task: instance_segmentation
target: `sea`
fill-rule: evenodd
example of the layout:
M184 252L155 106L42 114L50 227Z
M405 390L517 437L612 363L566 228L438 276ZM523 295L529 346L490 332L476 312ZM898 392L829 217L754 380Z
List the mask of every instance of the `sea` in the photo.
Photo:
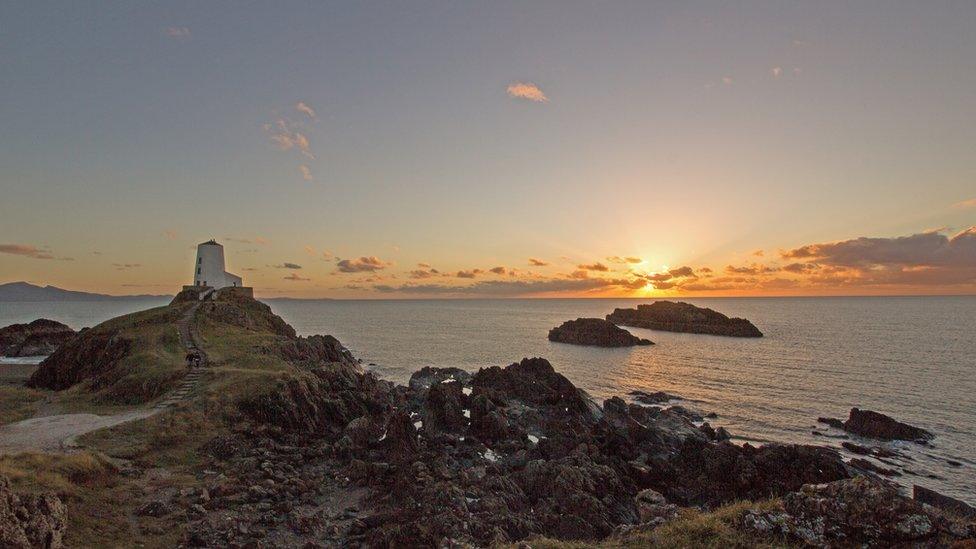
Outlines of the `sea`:
M549 342L546 335L552 327L579 317L603 317L617 307L633 307L653 300L615 299L384 300L269 300L269 305L302 335L334 334L367 368L386 379L405 384L411 373L425 366L453 366L473 371L486 366L503 366L527 357L543 357L579 387L600 401L616 394L626 399L631 391L665 391L681 398L672 402L703 413L714 412L713 427L725 426L739 443L761 444L769 442L817 444L834 447L855 458L841 447L843 433L816 422L819 415L845 419L851 407L878 411L936 434L929 447L910 442L881 443L852 436L851 443L892 447L905 455L893 462L901 476L893 478L907 490L915 483L976 505L976 296L950 297L788 297L686 299L682 300L752 321L766 336L762 338L733 338L628 328L633 334L653 340L654 346L611 349L578 346ZM0 303L0 326L43 317L61 321L75 328L93 325L117 315L166 303L149 299L143 302ZM874 463L889 469L893 464Z

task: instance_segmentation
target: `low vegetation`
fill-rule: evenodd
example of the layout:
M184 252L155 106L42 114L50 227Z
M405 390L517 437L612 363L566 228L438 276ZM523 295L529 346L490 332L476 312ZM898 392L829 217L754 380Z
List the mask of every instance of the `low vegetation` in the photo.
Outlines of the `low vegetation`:
M14 384L0 384L0 426L32 417L36 412L40 403L48 393Z

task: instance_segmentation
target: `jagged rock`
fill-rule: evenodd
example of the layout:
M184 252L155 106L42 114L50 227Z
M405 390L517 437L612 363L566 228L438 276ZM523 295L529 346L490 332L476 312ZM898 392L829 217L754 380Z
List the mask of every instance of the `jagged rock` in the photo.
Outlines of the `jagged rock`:
M917 485L913 485L913 499L920 502L955 514L961 517L965 517L971 519L976 519L976 508L973 507L962 501L939 493L933 490Z
M468 372L459 368L448 367L450 368L424 367L410 375L409 384L410 389L417 391L424 390L437 383L441 383L446 381L455 380L464 385L468 384L472 375Z
M678 515L678 508L675 504L670 504L664 496L655 490L649 489L643 489L634 498L639 514L641 523L645 523L657 519L663 519L662 522L672 519Z
M429 388L424 404L422 416L424 425L427 430L435 433L443 431L459 431L467 425L467 419L464 414L466 398L458 381L436 383Z
M579 345L610 347L624 347L640 345L654 345L650 340L640 338L606 320L595 318L578 318L578 319L565 322L558 327L551 329L548 334L549 341Z
M808 485L783 497L783 511L751 511L742 518L743 527L767 534L777 533L816 547L835 547L948 546L954 541L972 534L966 527L929 512L919 503L901 496L893 485L866 477L857 477L826 484Z
M866 459L860 458L854 458L849 461L849 464L862 470L889 477L896 476L902 476L897 470L881 467Z
M851 409L847 420L843 422L835 418L819 417L818 421L863 437L885 440L909 440L924 443L935 436L929 431L900 422L884 414L868 410L861 410L855 407Z
M657 301L651 304L641 304L635 309L617 308L605 319L619 325L674 332L705 334L738 337L762 337L762 333L748 320L741 318L732 318L708 308L702 308L683 302Z
M314 335L307 337L300 337L282 342L278 348L281 355L291 363L305 365L313 365L323 363L341 363L358 367L358 363L350 352L334 337L330 335Z
M29 387L59 390L68 388L82 381L89 379L105 378L111 375L120 361L130 353L131 341L115 331L85 330L75 338L60 347L42 361L27 383Z
M766 445L758 448L747 444L740 447L727 442L711 444L701 438L687 438L677 455L664 462L659 462L659 467L651 472L650 483L672 502L685 505L717 505L740 499L760 499L777 496L798 489L805 484L829 482L850 477L847 468L836 451L823 447L799 445Z
M58 347L75 337L76 332L66 325L52 320L44 319L39 319L26 324L13 324L0 329L0 356L15 357L48 355L54 352Z
M0 475L0 547L15 549L31 549L35 548L52 549L63 547L63 538L67 525L66 509L60 498L52 494L19 494L14 492L7 477Z
M680 399L677 395L670 394L662 391L658 391L651 393L638 390L632 390L629 394L634 401L644 404L653 405L662 404L674 399Z
M932 432L900 422L886 415L874 411L852 408L848 419L844 424L844 429L856 435L884 440L927 440L933 438Z

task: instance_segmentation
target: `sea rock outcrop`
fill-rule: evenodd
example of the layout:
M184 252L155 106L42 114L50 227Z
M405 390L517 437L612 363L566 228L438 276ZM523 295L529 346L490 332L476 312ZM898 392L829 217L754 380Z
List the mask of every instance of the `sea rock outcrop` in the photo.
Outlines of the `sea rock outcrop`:
M549 341L579 345L610 347L624 347L642 345L654 345L650 340L637 337L609 321L597 318L578 318L578 319L565 322L561 325L550 330L548 336Z
M66 508L58 496L51 494L35 494L17 493L13 490L7 477L0 475L0 547L16 549L32 549L36 548L53 549L63 547L63 538L67 525Z
M861 410L855 407L850 410L848 419L844 421L835 418L819 417L818 421L860 436L882 440L906 440L922 442L928 441L934 437L932 433L924 429L900 422L884 414L869 410Z
M605 319L619 325L666 331L739 337L763 337L762 332L748 320L741 318L732 318L711 309L698 307L684 302L657 301L651 304L641 304L635 309L617 308Z
M62 323L46 319L38 319L26 324L13 324L0 329L0 356L13 357L35 356L48 355L52 353L63 344L75 337L76 332L66 325Z

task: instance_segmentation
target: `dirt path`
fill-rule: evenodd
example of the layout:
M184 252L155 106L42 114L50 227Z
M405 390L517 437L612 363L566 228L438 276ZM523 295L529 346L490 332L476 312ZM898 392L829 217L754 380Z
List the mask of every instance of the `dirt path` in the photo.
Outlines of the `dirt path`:
M149 417L162 411L189 397L198 384L207 366L207 356L196 346L192 332L192 320L201 303L195 303L177 323L180 339L187 351L187 365L189 370L180 385L154 406L110 415L99 415L87 413L63 414L32 418L0 427L0 455L27 452L43 452L50 453L69 452L78 448L76 438L90 432ZM197 360L190 360L190 356L196 356Z

